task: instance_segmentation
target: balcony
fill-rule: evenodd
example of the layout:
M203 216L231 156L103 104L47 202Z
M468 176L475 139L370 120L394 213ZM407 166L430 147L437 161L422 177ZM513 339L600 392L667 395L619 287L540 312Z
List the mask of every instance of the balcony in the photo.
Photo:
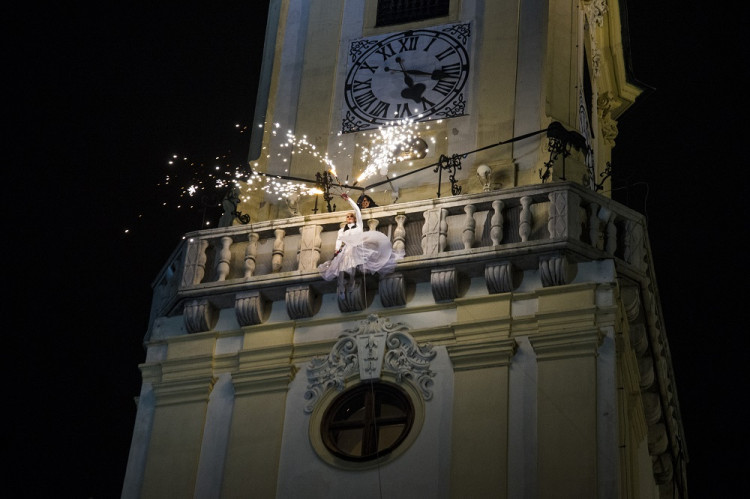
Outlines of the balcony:
M644 216L572 182L560 182L403 203L363 210L363 219L370 229L388 234L394 247L406 251L395 272L386 277L358 276L352 286L337 290L337 283L322 280L316 266L333 257L336 235L342 221L342 212L301 216L189 233L175 250L156 279L147 341L177 334L205 332L213 329L220 310L234 308L240 327L264 323L273 302L285 307L290 321L316 316L321 296L335 292L341 312L365 311L377 295L383 307L407 306L409 291L418 283L430 283L435 302L450 301L460 296L470 278L484 279L488 294L511 292L520 286L525 270L538 270L543 287L570 284L581 262L613 259L619 274L642 284L653 280L647 261L649 251ZM155 327L160 319L184 316L184 329L179 333Z
M343 221L343 212L309 215L189 233L172 254L154 282L154 295L146 342L155 345L174 337L227 330L218 318L232 316L230 335L239 328L286 320L333 319L329 302L327 317L318 317L324 296L337 301L340 313L368 313L368 308L407 308L419 285L422 308L429 288L436 304L459 300L471 285L476 294L478 281L488 295L514 292L570 284L587 262L612 261L616 272L619 315L628 325L619 329L618 348L618 361L625 384L642 393L643 422L658 483L668 483L674 475L673 463L680 463L684 440L668 343L664 329L644 216L572 182L560 182L403 203L363 210L363 219L370 229L388 234L394 247L406 252L395 272L384 277L359 275L345 286L321 278L316 265L332 258L338 229ZM443 340L457 344L458 338Z

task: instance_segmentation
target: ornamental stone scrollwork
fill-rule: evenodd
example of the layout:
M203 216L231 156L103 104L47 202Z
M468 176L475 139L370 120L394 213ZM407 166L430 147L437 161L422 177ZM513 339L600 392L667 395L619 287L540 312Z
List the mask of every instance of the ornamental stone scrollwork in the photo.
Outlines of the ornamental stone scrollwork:
M612 116L612 110L622 105L621 101L613 96L612 92L605 92L597 98L597 111L599 119L599 124L602 137L607 146L614 147L616 138L618 134L617 122Z
M539 271L541 280L544 287L556 286L568 284L571 282L576 272L576 265L568 262L566 257L561 255L554 255L539 258Z
M214 327L218 319L218 310L206 299L194 300L185 304L184 309L184 324L189 334L208 331Z
M607 0L584 0L583 5L586 18L590 27L594 27L601 28L605 22L604 17L608 9ZM598 77L600 73L601 51L598 46L596 35L594 29L590 29L590 45L592 54L593 72L595 77Z
M429 400L433 397L432 389L434 373L431 369L431 363L437 354L428 343L421 347L408 332L408 327L402 323L391 324L389 319L372 314L366 319L361 321L358 328L344 331L327 356L314 358L307 366L308 386L304 397L308 402L304 409L305 413L311 413L321 396L330 389L343 390L348 378L358 373L361 380L379 380L383 372L394 374L398 383L408 382L417 387L425 400Z
M511 292L514 288L513 279L513 265L509 262L498 262L496 263L490 263L485 266L485 280L488 292L492 294Z
M235 313L240 326L248 326L260 324L266 320L268 315L267 307L269 302L264 298L259 291L249 291L251 292L238 293L235 298Z
M294 320L299 319L312 317L315 312L315 303L317 296L312 288L308 285L289 286L286 290L285 298L287 313L290 318Z
M337 301L339 309L342 313L360 311L366 309L366 301L364 280L361 273L358 270L354 276L344 272L340 274L337 286Z
M599 27L604 26L604 15L608 10L607 0L583 0L584 8L589 24Z
M450 301L458 297L458 279L455 267L446 267L431 270L431 286L433 297L436 302L443 302Z
M406 304L406 283L402 273L394 273L380 278L379 285L379 294L382 306L387 307L402 306Z

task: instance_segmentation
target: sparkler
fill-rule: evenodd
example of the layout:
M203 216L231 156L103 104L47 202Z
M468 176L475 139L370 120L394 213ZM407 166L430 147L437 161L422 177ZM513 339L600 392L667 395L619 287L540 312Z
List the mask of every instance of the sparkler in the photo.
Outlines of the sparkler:
M216 156L210 161L196 161L185 155L175 154L167 161L169 171L157 187L170 190L161 205L178 209L205 209L212 206L218 207L225 192L230 188L237 192L240 202L248 202L260 191L280 201L301 196L325 194L312 179L299 179L292 177L258 172L259 162L248 163L232 161L231 153ZM354 145L359 149L361 162L367 166L350 186L348 174L343 182L339 178L335 164L327 152L323 152L304 135L296 137L291 130L282 133L280 123L265 128L274 138L283 134L284 139L275 155L269 152L266 145L266 159L287 163L290 156L304 156L320 163L322 170L329 173L334 181L328 187L344 192L377 175L387 176L390 167L403 161L422 158L427 152L426 143L418 137L423 129L429 130L430 126L410 119L405 119L365 134L364 140ZM337 143L339 155L347 153L343 140ZM247 131L247 127L235 125L243 133Z

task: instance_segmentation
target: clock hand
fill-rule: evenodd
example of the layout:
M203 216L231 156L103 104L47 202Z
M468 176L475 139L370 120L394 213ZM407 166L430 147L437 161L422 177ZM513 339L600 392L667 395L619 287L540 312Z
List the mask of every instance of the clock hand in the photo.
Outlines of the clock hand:
M411 70L397 69L386 67L383 69L387 72L402 72L406 74L412 75L423 76L430 76L434 80L438 80L446 78L455 78L455 76L445 72L441 70L435 70L431 72L427 72L419 70Z
M422 95L426 89L425 85L421 83L415 84L414 81L403 66L402 59L398 56L396 60L401 67L401 71L404 73L404 81L407 87L401 91L401 97L415 101L416 103L420 103L422 99Z
M404 74L404 81L409 88L413 87L414 83L413 79L409 76L409 72L405 70L403 66L402 59L399 57L397 57L396 60L400 66L401 70Z

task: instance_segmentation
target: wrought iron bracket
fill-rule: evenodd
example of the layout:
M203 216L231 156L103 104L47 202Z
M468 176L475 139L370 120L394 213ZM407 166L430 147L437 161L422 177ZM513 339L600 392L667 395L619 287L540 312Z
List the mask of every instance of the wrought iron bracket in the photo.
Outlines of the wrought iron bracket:
M439 173L437 197L440 198L441 194L442 170L449 170L449 180L451 184L451 192L453 196L461 194L462 186L457 185L456 172L462 168L461 159L465 159L467 155L454 154L450 157L443 155L440 156L437 166L433 171Z
M552 122L547 129L548 147L550 154L550 160L544 163L544 171L539 170L539 176L543 183L550 179L551 174L551 170L557 160L558 156L562 155L562 171L561 180L566 180L565 175L565 158L571 155L572 148L578 151L585 150L588 155L589 149L583 136L574 130L568 131L558 122Z
M599 184L594 184L595 191L603 190L604 183L606 179L610 177L612 173L612 167L611 162L608 161L606 164L606 167L604 171L600 173L601 180Z
M317 172L316 175L316 183L320 188L323 192L323 197L326 204L327 210L329 213L335 210L335 203L332 209L331 202L334 196L330 193L330 189L333 184L333 177L329 171L324 171L323 173Z

